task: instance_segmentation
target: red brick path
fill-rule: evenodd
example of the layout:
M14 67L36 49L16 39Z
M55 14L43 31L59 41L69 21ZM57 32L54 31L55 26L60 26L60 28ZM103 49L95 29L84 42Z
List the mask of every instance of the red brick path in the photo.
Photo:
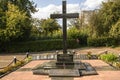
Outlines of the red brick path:
M52 79L48 77L50 76L37 75L33 75L32 71L21 71L17 70L17 71L11 73L0 79L1 80L50 80ZM87 76L77 77L73 79L75 80L120 80L120 71L109 70L101 71L98 70L97 73L98 71L98 75ZM85 60L82 62L89 62L93 67L97 67L108 66L109 68L109 65L100 60ZM33 61L22 67L21 69L24 68L32 68L39 64L43 64L41 63L48 61L46 60L39 60L37 61Z

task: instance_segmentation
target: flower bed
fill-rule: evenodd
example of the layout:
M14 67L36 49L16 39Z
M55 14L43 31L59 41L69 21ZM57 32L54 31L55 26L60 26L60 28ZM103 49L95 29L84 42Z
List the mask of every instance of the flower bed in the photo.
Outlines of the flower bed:
M100 59L104 61L110 65L116 68L116 69L120 69L120 64L119 57L118 57L113 53L106 53L108 54L103 54L99 55L99 59Z

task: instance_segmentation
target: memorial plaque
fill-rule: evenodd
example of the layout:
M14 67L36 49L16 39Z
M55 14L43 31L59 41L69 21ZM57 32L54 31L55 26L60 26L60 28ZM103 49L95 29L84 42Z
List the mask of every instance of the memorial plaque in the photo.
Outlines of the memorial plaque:
M65 54L67 55L63 54L58 54L57 57L57 61L60 62L73 62L73 55L71 54Z

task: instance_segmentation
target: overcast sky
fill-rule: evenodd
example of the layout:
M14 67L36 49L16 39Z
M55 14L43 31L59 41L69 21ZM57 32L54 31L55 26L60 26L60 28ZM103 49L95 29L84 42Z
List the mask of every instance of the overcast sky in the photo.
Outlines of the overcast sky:
M35 2L36 5L37 3L37 8L39 11L33 14L32 13L32 17L42 19L49 18L50 14L56 12L57 12L61 13L62 9L62 0L33 0L31 1ZM102 2L102 1L106 1L104 0L66 0L67 2L67 13L72 13L76 12L80 13L81 10L89 10L98 9L100 5Z

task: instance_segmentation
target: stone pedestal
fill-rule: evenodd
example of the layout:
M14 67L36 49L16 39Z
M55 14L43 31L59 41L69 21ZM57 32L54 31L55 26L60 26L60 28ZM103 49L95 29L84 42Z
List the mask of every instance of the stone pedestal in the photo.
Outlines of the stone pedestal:
M57 62L73 62L73 54L57 54Z
M63 68L70 69L74 68L73 54L58 54L57 56L57 60L56 65L58 68L62 68L63 70Z

